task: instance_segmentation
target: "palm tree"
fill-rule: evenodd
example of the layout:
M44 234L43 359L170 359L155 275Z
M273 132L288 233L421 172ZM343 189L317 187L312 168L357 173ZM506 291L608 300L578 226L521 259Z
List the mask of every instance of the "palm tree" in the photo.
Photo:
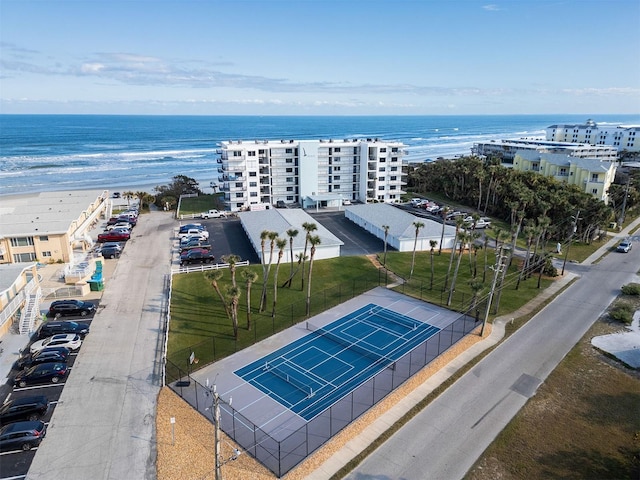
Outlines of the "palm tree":
M433 289L434 267L434 254L435 246L437 245L437 241L433 240L429 240L430 246L430 260L431 272L430 283L430 287L431 291Z
M519 273L518 278L515 289L518 290L520 282L523 278L527 278L526 276L529 269L530 257L531 248L536 231L536 227L531 225L526 225L523 229L523 234L525 235L527 248L525 258L521 269Z
M122 194L122 195L127 201L127 205L129 208L130 204L130 200L136 196L136 194L132 191L127 191Z
M313 262L316 251L316 245L319 245L321 242L321 238L317 235L307 237L310 245L311 245L309 264L308 280L307 285L306 311L307 316L311 315L310 314L310 309L311 287L311 282Z
M478 299L480 295L484 289L484 283L474 279L469 280L468 284L471 289L473 293L472 302L471 301L470 311L473 313L477 306ZM478 318L476 313L476 315L476 321Z
M446 224L446 216L450 210L450 208L446 206L442 209L441 215L442 213L442 226L441 237L439 247L438 255L441 255L442 247L444 236Z
M464 253L464 249L466 244L470 239L470 235L465 231L461 231L457 237L458 237L460 244L459 251L453 277L452 279L447 302L447 306L451 305L453 293L455 291L455 287L460 264L462 257ZM452 255L454 253L452 250Z
M225 309L228 318L231 318L231 314L227 305L226 299L224 297L221 291L217 282L222 278L223 274L222 270L210 270L204 273L204 277L209 281L214 289L218 295Z
M259 311L262 312L266 308L266 304L267 274L265 247L266 240L270 232L267 230L263 230L260 235L261 243L261 262L263 274L263 283L260 303L259 306Z
M228 254L230 255L225 255L220 258L224 263L229 264L229 269L231 277L232 286L236 287L236 266L237 262L241 261L240 257L234 254Z
M227 288L227 292L230 298L229 304L231 311L234 337L237 341L238 337L238 307L240 295L240 289L232 285Z
M388 237L388 233L390 228L388 225L382 225L382 229L384 230L384 248L383 265L386 269L387 248L388 246L387 241Z
M302 224L302 226L306 233L305 239L305 243L302 258L302 269L301 286L301 290L304 291L305 264L305 261L307 257L307 249L309 242L310 237L312 232L317 230L317 225L314 223L306 222Z
M456 252L457 245L460 232L464 224L463 216L457 216L456 219L455 232L453 246L452 246L449 264L446 276L445 275L444 289L448 288L448 283L450 276L451 269L453 265L453 260L455 256Z
M418 221L414 221L412 224L415 228L415 234L413 251L411 268L409 277L409 281L411 279L414 271L415 259L417 244L418 236L421 228L422 228L426 225L422 222Z
M148 195L148 193L144 191L139 191L135 192L135 197L137 197L139 203L138 207L141 211L144 207L144 201L145 199Z
M287 240L277 238L276 242L278 250L278 254L276 268L274 274L274 290L273 299L272 318L276 319L275 316L277 297L277 284L281 260L284 254L284 251L287 245Z
M257 280L258 274L249 268L241 270L241 277L245 280L246 284L246 294L247 298L246 302L247 308L247 330L251 330L251 287L253 283Z
M290 288L294 274L294 257L293 250L294 238L298 236L299 231L293 228L285 231L289 238L290 254L290 275L287 281L283 286L287 286Z

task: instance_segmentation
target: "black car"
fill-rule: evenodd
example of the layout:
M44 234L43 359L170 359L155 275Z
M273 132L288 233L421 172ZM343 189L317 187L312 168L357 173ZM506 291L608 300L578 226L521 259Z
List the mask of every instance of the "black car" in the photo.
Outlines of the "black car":
M103 257L103 258L107 259L114 258L119 258L119 257L121 253L121 248L111 246L109 247L105 247L101 248L100 252Z
M50 404L46 396L42 395L36 395L12 399L4 403L0 408L0 425L4 425L12 422L21 421L33 421L38 420L45 416L49 409Z
M80 323L73 321L50 321L42 324L38 330L36 338L41 339L58 334L69 333L74 333L79 335L84 338L89 333L90 327L88 323Z
M186 252L180 256L180 264L183 265L195 263L212 263L215 259L214 255L210 251L197 249L199 250L190 250Z
M79 300L70 299L66 300L57 300L52 303L49 309L49 314L54 317L67 316L73 315L74 316L86 316L95 313L96 309L95 305L93 303L81 301Z
M46 425L41 421L25 421L12 423L0 428L0 451L4 451L20 449L25 451L29 450L33 447L39 445L46 434Z
M66 363L71 351L64 347L49 347L33 353L27 351L20 356L16 362L16 369L27 369L39 364L46 363Z
M36 365L26 370L19 372L14 379L14 385L20 387L24 387L31 384L39 384L48 382L57 383L66 376L68 366L64 363L41 363L43 364Z

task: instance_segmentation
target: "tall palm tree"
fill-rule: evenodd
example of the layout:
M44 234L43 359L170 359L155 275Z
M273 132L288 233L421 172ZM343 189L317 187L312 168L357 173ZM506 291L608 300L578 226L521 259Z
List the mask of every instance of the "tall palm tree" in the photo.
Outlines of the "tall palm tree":
M263 280L262 291L260 299L259 310L261 313L266 308L266 304L267 274L265 247L266 240L270 232L267 230L263 230L260 235L261 243L261 262L263 274Z
M444 287L445 291L449 285L449 280L454 258L456 255L456 250L459 236L462 228L464 224L463 216L457 216L456 220L454 240L451 252L447 273L445 277Z
M276 243L278 250L278 254L276 268L274 274L274 288L273 299L272 318L276 319L275 318L276 306L277 298L278 280L279 270L284 251L287 245L287 240L277 238Z
M430 246L430 260L431 272L430 283L430 287L431 291L433 289L434 269L434 256L435 246L437 245L437 241L433 240L429 240Z
M309 268L307 286L306 311L307 316L311 315L310 314L310 309L311 287L311 283L313 262L316 251L316 246L320 244L322 239L317 235L312 235L314 236L309 236L308 241L311 246L309 264Z
M441 255L443 240L444 240L444 236L446 224L446 217L450 210L450 208L446 206L443 208L441 213L442 217L442 226L441 237L439 247L438 255Z
M477 306L478 299L480 295L484 289L484 283L479 281L475 279L471 279L468 283L473 293L472 300L470 308L470 311L473 313ZM477 320L477 315L476 318Z
M257 280L259 274L248 268L241 270L241 277L245 280L246 288L246 292L247 300L246 298L247 314L247 330L251 330L251 287L253 283Z
M466 231L462 230L457 237L460 243L459 252L457 256L456 266L454 272L452 279L447 302L447 306L450 306L452 301L452 297L455 290L455 287L459 270L460 263L464 253L464 249L466 244L470 239L470 235Z
M229 269L231 277L231 282L234 287L237 287L236 280L236 266L237 262L241 261L241 257L237 255L233 254L228 254L230 255L225 255L221 257L223 263L229 264Z
M411 269L410 271L409 280L411 279L414 271L415 261L415 257L416 253L418 236L420 231L425 225L423 222L417 221L415 221L411 223L415 228L414 246L413 249Z
M275 242L278 237L277 232L268 231L267 236L270 241L270 250L269 261L266 266L266 270L264 274L264 279L265 279L262 292L263 292L263 298L261 298L261 311L266 310L267 298L267 288L270 271L272 265Z
M222 277L224 273L220 270L210 270L204 273L204 277L210 282L215 291L218 295L224 308L228 318L231 318L231 312L230 312L225 298L219 288L218 282Z
M240 295L241 294L240 289L232 285L227 288L227 293L230 297L229 304L231 311L232 320L234 335L234 337L237 341L238 337L238 307Z
M382 229L384 230L384 248L383 265L386 269L387 248L388 246L387 242L389 229L390 229L390 226L386 225L382 225Z
M523 229L523 234L525 235L527 248L525 256L522 267L519 273L518 278L515 289L518 290L520 282L523 278L527 278L526 276L529 269L530 258L530 254L532 245L536 230L536 227L532 225L526 225Z
M289 238L290 256L290 274L288 279L282 287L287 286L290 288L294 274L294 257L293 250L294 238L298 236L299 231L293 228L287 230L286 233Z
M135 196L138 200L138 206L141 211L144 207L144 203L145 199L148 195L148 193L144 191L137 191L136 193L135 191Z
M127 201L127 206L130 206L130 200L134 198L136 196L134 192L132 191L127 191L122 194L122 195Z
M302 226L306 233L305 238L305 242L302 259L302 269L301 286L301 290L304 291L305 266L305 261L307 257L307 250L311 233L312 232L317 230L317 226L315 223L305 222L302 225Z

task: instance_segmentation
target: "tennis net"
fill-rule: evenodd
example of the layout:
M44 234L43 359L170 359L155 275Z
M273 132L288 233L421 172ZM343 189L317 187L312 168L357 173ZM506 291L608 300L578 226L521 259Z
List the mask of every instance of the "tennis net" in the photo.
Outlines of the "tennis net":
M304 392L308 399L314 395L313 387L298 378L295 374L295 369L291 368L287 368L285 364L278 364L267 362L265 364L264 369L285 381L291 385Z
M315 326L308 322L306 322L307 330L311 331L318 335L330 340L365 357L372 359L376 363L380 363L386 365L394 365L394 360L390 358L372 351L353 342L348 341L330 330Z

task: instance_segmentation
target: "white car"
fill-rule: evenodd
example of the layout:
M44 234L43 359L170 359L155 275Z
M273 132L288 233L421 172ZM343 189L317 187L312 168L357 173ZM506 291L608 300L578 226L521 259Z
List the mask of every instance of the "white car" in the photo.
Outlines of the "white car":
M49 347L64 347L74 351L80 348L82 341L79 335L75 334L59 334L34 342L30 347L30 351L32 354Z
M203 242L201 241L207 241L208 239L208 235L197 234L193 234L182 238L180 240L180 246L187 245L190 241L195 240Z
M491 226L491 219L488 217L479 217L479 218L475 223L475 229L482 229L487 228ZM472 226L473 226L474 222L474 220L472 216L469 216L465 217L464 221Z
M190 228L185 232L179 233L178 236L181 240L186 237L188 237L196 235L200 235L204 236L205 240L209 238L209 232L205 230L201 230L197 228Z

